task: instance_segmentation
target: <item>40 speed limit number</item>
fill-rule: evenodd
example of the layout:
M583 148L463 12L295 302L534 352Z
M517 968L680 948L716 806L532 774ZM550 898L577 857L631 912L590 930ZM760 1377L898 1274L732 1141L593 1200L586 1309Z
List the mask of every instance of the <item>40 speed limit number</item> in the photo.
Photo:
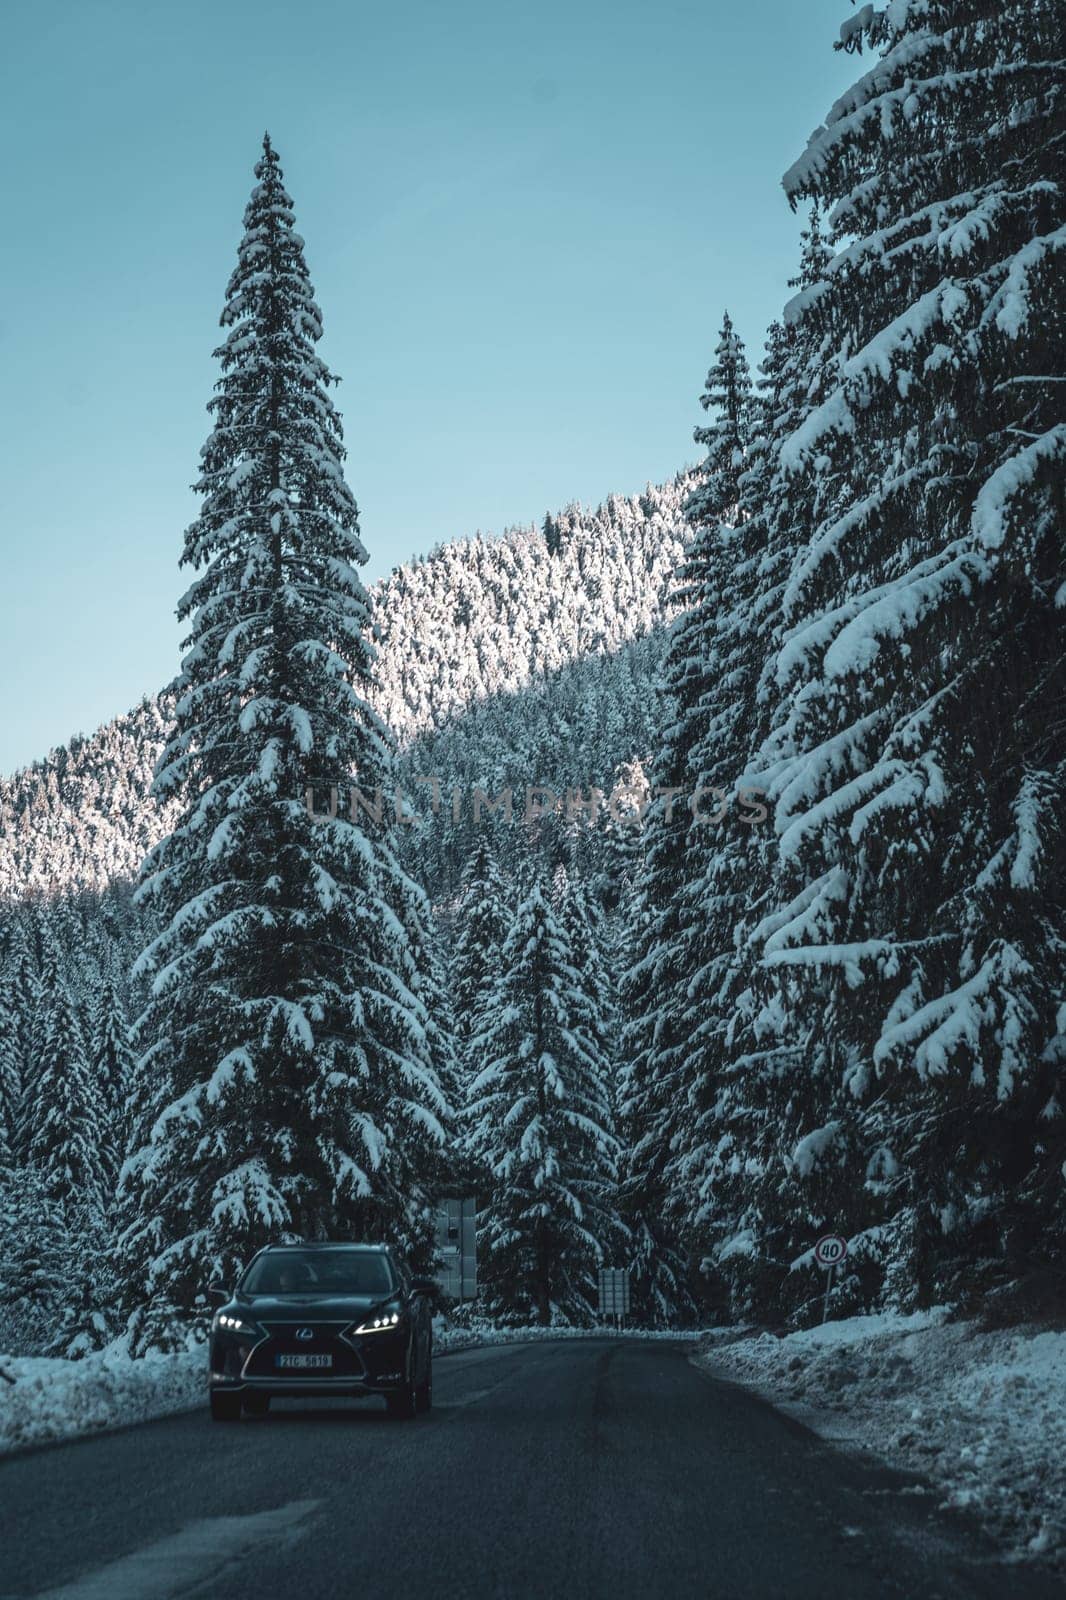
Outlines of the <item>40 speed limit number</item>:
M815 1261L821 1268L829 1270L843 1262L847 1258L848 1249L846 1240L836 1235L825 1235L817 1242L814 1252Z

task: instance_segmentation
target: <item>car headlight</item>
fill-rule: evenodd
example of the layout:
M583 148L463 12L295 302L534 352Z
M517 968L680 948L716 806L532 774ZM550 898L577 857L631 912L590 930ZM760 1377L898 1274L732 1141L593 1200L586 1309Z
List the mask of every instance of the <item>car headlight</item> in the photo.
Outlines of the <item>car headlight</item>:
M230 1333L244 1335L255 1338L261 1337L261 1330L254 1324L225 1312L221 1312L216 1315L215 1324L217 1329Z
M385 1310L368 1319L355 1327L354 1332L361 1335L377 1332L394 1330L401 1321L401 1313L396 1310Z

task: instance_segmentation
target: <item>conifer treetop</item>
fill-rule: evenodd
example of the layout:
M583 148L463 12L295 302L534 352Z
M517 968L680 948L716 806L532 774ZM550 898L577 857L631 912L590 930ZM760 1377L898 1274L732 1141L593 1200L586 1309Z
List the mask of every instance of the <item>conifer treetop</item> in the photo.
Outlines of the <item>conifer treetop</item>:
M190 777L190 748L204 746L204 724L215 719L225 704L240 701L245 732L264 731L263 770L288 772L287 752L300 759L314 750L325 763L386 762L389 740L367 703L373 657L369 598L356 569L368 556L359 534L357 505L345 478L342 424L329 392L337 380L314 350L323 327L278 157L267 134L244 218L244 231L221 318L227 337L215 353L222 371L209 407L215 425L202 451L196 490L203 498L200 513L186 533L181 563L201 570L177 606L179 619L192 624L181 672L174 685L178 729L157 772L156 794L163 799ZM291 691L310 675L324 670L335 685L331 706L312 716ZM357 726L366 734L356 752Z
M740 498L739 480L743 470L752 403L752 388L749 364L744 346L726 310L715 352L715 359L708 373L700 405L713 416L709 425L694 429L694 440L708 449L699 480L686 507L686 517L696 526L712 526L721 521L732 521L737 514Z

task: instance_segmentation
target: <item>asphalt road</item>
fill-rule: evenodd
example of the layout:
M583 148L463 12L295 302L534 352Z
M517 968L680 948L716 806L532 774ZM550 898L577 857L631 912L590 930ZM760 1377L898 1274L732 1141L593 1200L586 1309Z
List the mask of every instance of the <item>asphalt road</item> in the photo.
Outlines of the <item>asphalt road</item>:
M599 1339L490 1348L437 1359L435 1413L408 1423L389 1421L377 1402L282 1403L268 1417L220 1427L201 1411L11 1458L0 1465L0 1595L70 1600L167 1600L184 1595L225 1600L376 1600L380 1597L576 1600L698 1596L705 1600L829 1600L839 1593L853 1600L1062 1599L1055 1579L1000 1564L969 1528L941 1519L932 1497L904 1492L917 1480L855 1463L737 1387L715 1381L692 1364L684 1345L636 1340Z

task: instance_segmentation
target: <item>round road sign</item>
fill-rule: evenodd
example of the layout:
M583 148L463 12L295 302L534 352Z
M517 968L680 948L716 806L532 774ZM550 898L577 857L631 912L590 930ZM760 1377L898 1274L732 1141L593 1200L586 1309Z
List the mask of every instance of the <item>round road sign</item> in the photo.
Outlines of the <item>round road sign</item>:
M827 1235L819 1239L814 1252L815 1260L820 1267L826 1269L836 1266L845 1260L848 1252L847 1242L841 1236Z

